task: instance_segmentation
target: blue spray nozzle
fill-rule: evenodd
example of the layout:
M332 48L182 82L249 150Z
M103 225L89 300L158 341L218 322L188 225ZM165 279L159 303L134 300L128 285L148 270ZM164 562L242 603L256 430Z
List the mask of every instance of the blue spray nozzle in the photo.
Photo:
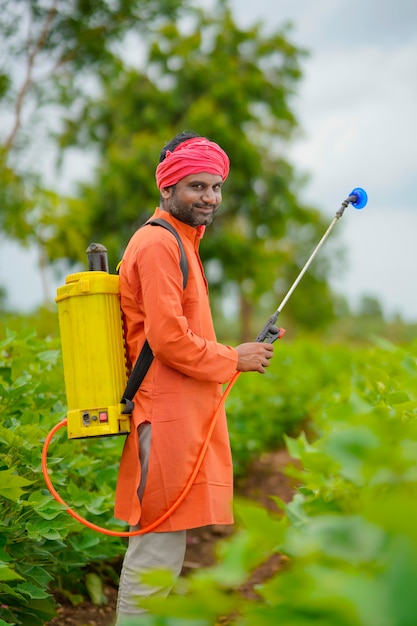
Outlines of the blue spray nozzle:
M358 188L353 189L349 197L352 198L351 203L354 208L359 210L365 207L367 203L368 199L367 192L363 189L358 187ZM357 199L353 199L354 196Z

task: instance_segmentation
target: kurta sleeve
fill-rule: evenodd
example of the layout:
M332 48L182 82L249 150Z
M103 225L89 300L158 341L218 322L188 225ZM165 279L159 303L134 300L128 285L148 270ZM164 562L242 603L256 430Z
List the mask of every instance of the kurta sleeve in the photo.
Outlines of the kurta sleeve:
M140 282L141 287L140 302L143 311L145 335L155 356L165 364L188 376L196 379L224 383L231 379L236 370L237 362L237 350L217 342L213 327L206 283L198 256L189 241L186 247L187 258L194 283L183 289L183 276L179 265L180 253L177 241L171 233L159 227L146 227L149 232L134 257L134 262L130 266L129 272L135 274L133 282Z

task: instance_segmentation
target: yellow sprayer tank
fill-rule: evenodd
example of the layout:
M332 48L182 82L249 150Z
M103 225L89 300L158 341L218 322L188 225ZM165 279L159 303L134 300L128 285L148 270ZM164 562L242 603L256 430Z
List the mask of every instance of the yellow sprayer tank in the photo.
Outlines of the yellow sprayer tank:
M127 381L126 356L121 312L119 298L119 277L103 271L89 271L68 275L64 286L58 287L56 298L61 338L66 394L68 407L67 418L68 438L78 438L108 435L125 434L130 431L130 416L122 414L123 407L120 403Z

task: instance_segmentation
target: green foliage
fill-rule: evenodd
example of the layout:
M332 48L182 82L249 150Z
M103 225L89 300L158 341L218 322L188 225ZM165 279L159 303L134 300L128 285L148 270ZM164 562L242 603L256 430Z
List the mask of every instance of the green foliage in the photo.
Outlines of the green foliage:
M40 479L40 466L39 447L43 430L38 426L59 403L59 398L45 382L46 374L52 371L51 365L57 359L57 352L52 349L46 350L44 344L35 357L34 338L26 333L17 341L15 335L8 333L1 343L0 390L2 421L0 428L0 496L2 503L0 561L2 609L0 615L7 623L28 624L41 624L54 613L54 604L46 590L47 586L52 579L51 570L58 565L56 549L47 551L48 539L42 537L41 527L47 534L62 516L59 507L50 502L46 505L47 498L38 496L32 491ZM39 523L39 539L34 541L30 531L33 518ZM25 345L32 345L33 352L27 349ZM23 609L23 622L18 616Z
M123 553L123 545L119 539L103 538L75 522L50 495L46 488L41 469L41 452L43 440L52 426L64 417L63 381L59 345L56 340L38 340L32 331L21 331L19 335L6 330L0 343L0 406L2 417L0 428L0 497L2 513L0 524L0 618L3 622L29 626L39 626L54 616L55 604L50 592L58 589L75 602L92 588L93 579L84 578L86 566L102 577L113 573L110 563ZM120 442L102 442L91 447L81 444L76 455L69 441L59 445L59 457L54 445L49 466L53 479L65 497L73 495L73 501L85 516L90 510L102 526L111 519L112 497L120 452ZM89 461L88 452L94 456Z
M417 485L416 386L417 344L402 349L380 339L372 346L327 345L306 337L291 344L285 340L276 345L275 357L265 376L242 374L228 400L227 408L237 477L249 469L251 460L266 450L275 449L284 438L297 465L287 469L299 486L292 502L286 505L271 493L283 515L274 515L255 505L236 501L237 531L231 540L220 545L218 564L179 582L177 592L162 603L151 599L147 605L152 612L143 624L209 625L226 616L239 626L266 625L302 626L315 623L331 626L412 626L415 613L417 534L415 527ZM39 626L52 617L55 611L54 592L58 591L77 603L87 594L95 604L103 601L103 579L117 580L115 567L124 552L124 541L88 530L69 516L47 491L41 471L41 448L47 432L65 416L65 400L58 338L39 338L22 323L18 332L3 330L0 335L0 499L2 511L0 522L0 623ZM64 434L56 434L48 458L49 473L59 493L78 512L100 526L124 529L112 516L113 498L123 438L100 438L94 441L68 441ZM258 600L243 601L238 588L247 583L255 568L279 552L286 556L285 568L257 587ZM307 430L295 438L291 437L305 424ZM160 575L153 571L152 582Z
M162 24L147 35L143 61L132 67L121 66L103 79L103 94L87 103L77 116L68 116L66 129L61 138L61 147L94 147L100 156L94 180L81 187L81 195L90 224L92 240L101 241L109 251L110 266L115 267L132 232L150 216L159 200L154 175L161 147L181 130L192 129L219 142L231 158L231 173L224 187L223 205L201 246L202 257L208 268L216 266L218 270L209 277L213 298L224 296L234 288L240 300L240 338L246 340L254 334L250 324L252 308L264 297L274 299L276 282L282 291L290 285L324 230L323 220L317 210L301 205L297 198L299 182L291 165L282 157L279 146L289 139L297 123L290 107L290 99L301 76L299 60L303 52L292 44L286 27L267 35L259 24L246 29L238 27L226 3L207 13L197 9L185 27L180 20ZM328 268L323 259L312 269L312 279L290 308L290 315L311 328L322 326L332 317L332 298L326 282Z
M180 9L187 5L187 0L124 0L120 2L109 2L105 0L57 0L51 3L40 0L22 0L15 2L0 0L0 38L2 45L2 61L0 71L0 114L5 120L0 138L0 228L11 238L28 245L44 246L48 242L51 262L57 258L80 258L89 242L85 243L87 237L85 212L77 199L61 198L54 191L46 189L39 179L39 143L44 146L43 152L48 152L57 114L88 99L100 81L100 76L114 73L119 64L119 55L123 50L122 43L128 34L144 37L150 24L174 19Z
M317 379L323 372L314 369L314 363L307 363L304 371L300 371L298 357L305 358L304 353L299 356L297 346L282 342L275 348L275 356L264 377L254 373L241 374L227 401L227 412L234 463L235 477L245 476L252 461L264 451L278 449L284 444L284 434L295 434L308 417L307 403L317 388Z
M4 43L3 54L7 62L3 64L0 79L0 96L11 98L24 97L31 88L32 95L40 105L55 100L69 105L69 98L85 93L85 86L81 85L83 79L96 73L107 73L117 60L117 46L128 32L144 33L152 22L164 19L172 20L179 10L187 4L184 0L123 0L123 2L63 0L47 4L41 0L23 0L18 3L11 3L6 0L0 0L0 34ZM23 84L19 90L12 68L17 65L27 70L29 85ZM36 70L42 72L42 84L38 85Z
M0 338L4 338L6 334L11 332L17 335L24 333L31 335L36 328L36 337L41 340L56 341L59 335L59 329L57 311L55 306L52 308L39 308L35 313L31 314L19 315L15 313L2 313L0 327Z
M408 345L413 341L417 334L417 323L405 323L399 314L390 320L385 319L382 315L370 315L361 313L357 314L352 314L346 309L334 322L325 329L325 335L327 339L342 340L358 344L367 345L375 339L375 337L382 336L397 345Z
M346 374L345 385L336 401L322 403L317 409L316 425L319 438L311 444L303 437L289 443L289 450L301 463L304 469L296 474L304 485L286 512L293 523L285 544L285 550L293 560L293 567L280 580L266 586L267 597L284 598L283 602L272 601L277 610L275 615L285 614L288 624L302 624L317 619L326 624L370 625L399 626L413 623L415 619L414 591L417 580L415 561L417 550L417 535L412 521L416 513L415 496L417 485L415 458L417 447L416 344L406 351L381 342L378 348L357 353ZM294 589L303 587L302 603L296 599Z
M274 299L278 283L280 292L291 284L324 227L319 211L301 205L297 199L299 180L291 165L281 156L281 143L289 140L297 123L289 102L301 77L300 59L304 53L291 42L287 26L267 35L260 23L243 30L237 26L226 1L221 0L207 12L190 6L189 0L126 0L122 2L59 0L49 5L40 0L12 3L0 0L0 34L4 43L3 73L0 77L0 104L11 119L9 134L1 138L0 177L0 224L8 235L28 245L38 245L47 260L85 261L85 250L90 241L101 241L109 249L110 267L114 269L131 234L153 210L158 200L154 180L154 171L161 146L180 130L192 128L219 141L232 158L232 173L225 187L225 204L202 247L204 262L219 269L210 279L213 297L225 297L233 288L240 298L240 338L246 340L252 336L252 308L265 298ZM95 152L99 159L92 181L82 187L79 198L62 197L54 190L45 189L31 165L23 165L38 160L28 152L38 128L54 133L49 121L61 111L65 111L67 125L59 137L54 136L61 148L60 159L71 146ZM294 299L289 308L289 315L310 328L322 327L333 315L331 294L327 284L328 268L323 258L312 270L312 281ZM36 120L27 114L30 109L36 112ZM31 128L24 128L30 118Z
M30 235L31 227L24 218L33 208L33 203L28 192L28 181L25 182L23 176L17 173L14 168L8 164L6 151L0 147L0 229L11 237L21 241L26 241Z
M299 483L296 495L287 506L277 500L284 513L282 518L259 512L251 504L238 507L241 530L224 546L220 564L205 572L198 572L178 585L177 596L167 598L162 610L153 601L146 604L152 613L145 622L148 626L181 624L199 626L225 622L243 626L281 624L285 626L412 626L415 622L415 590L417 583L417 534L415 526L417 482L416 459L417 447L416 425L417 417L417 344L404 349L380 341L372 348L356 349L300 344L298 355L307 357L309 374L315 367L322 368L321 384L308 402L315 434L287 440L289 450L299 466L288 471ZM278 552L287 556L287 566L257 587L258 600L244 601L238 592L238 586L248 580L256 564L257 550L261 559Z
M33 317L9 317L14 330L0 329L0 408L3 418L0 427L0 499L2 510L0 525L0 618L7 623L37 625L52 617L55 607L52 594L58 591L77 604L87 593L93 602L101 602L103 579L117 580L116 566L126 546L121 539L105 536L87 529L70 517L48 492L42 475L41 450L46 434L65 417L64 383L56 321L51 312L46 310ZM114 492L123 438L101 438L91 441L68 441L60 430L52 441L48 457L49 474L55 487L63 499L80 514L100 526L125 530L124 526L112 518ZM266 441L267 424L275 414L272 404L257 420L258 434L245 413L237 410L234 420L236 432L233 436L236 446L235 454L237 471L241 473L253 457L265 446L275 445L277 439ZM252 384L247 390L243 387L235 389L238 396L252 394ZM286 415L287 432L293 432L291 416ZM250 436L252 443L248 450L240 442ZM238 400L237 406L249 406L249 402ZM299 419L300 412L295 412L294 423ZM32 331L35 326L39 329L39 337ZM282 429L282 424L275 420L276 427Z

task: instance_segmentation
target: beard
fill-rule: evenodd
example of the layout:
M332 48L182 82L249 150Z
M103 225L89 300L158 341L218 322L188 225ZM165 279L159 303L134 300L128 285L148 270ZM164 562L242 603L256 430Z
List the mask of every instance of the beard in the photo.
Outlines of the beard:
M174 217L180 221L190 226L195 227L204 225L206 226L212 223L214 216L220 204L207 204L200 202L190 204L182 201L176 197L175 190L174 189L170 198L166 204L166 210Z

